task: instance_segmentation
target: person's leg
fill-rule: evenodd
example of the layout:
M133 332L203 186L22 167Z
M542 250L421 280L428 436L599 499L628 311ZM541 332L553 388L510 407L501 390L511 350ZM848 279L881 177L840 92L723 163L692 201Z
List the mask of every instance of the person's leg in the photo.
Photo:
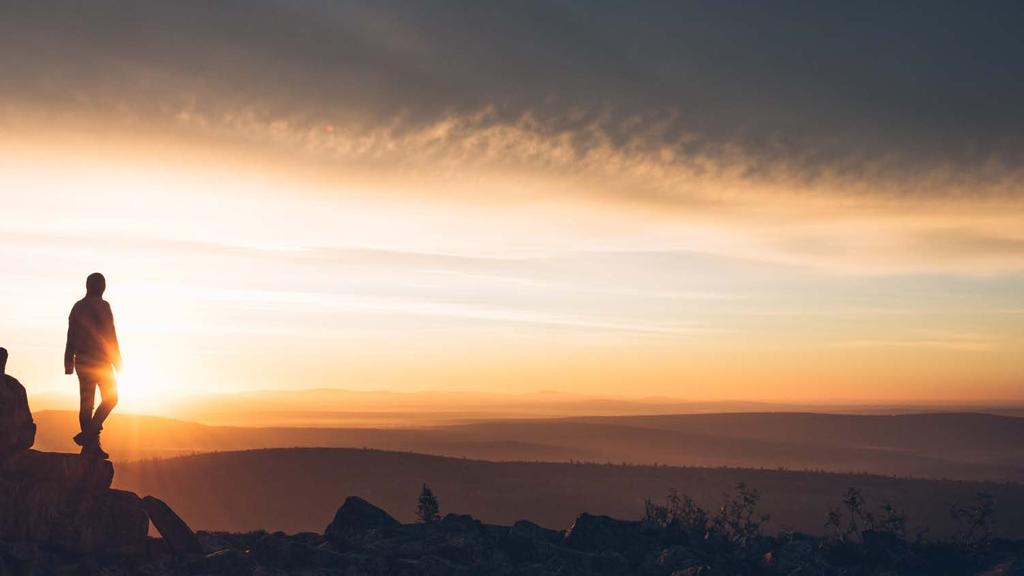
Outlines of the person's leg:
M108 367L97 375L97 382L101 396L101 402L91 419L91 426L93 431L98 434L102 429L104 422L116 405L118 401L118 394L116 382L112 369Z
M79 418L81 431L83 435L89 435L92 431L92 426L93 412L95 400L96 382L89 370L78 369L78 377L80 385L80 407Z

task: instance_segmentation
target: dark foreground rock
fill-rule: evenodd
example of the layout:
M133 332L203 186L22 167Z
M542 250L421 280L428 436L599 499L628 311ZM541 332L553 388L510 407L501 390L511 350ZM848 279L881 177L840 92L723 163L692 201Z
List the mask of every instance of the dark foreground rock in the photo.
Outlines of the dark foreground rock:
M14 378L0 374L3 379L0 383L0 573L28 573L39 550L73 554L114 553L124 554L129 549L141 550L146 542L149 520L139 497L133 493L110 488L114 472L111 462L79 455L41 452L30 449L34 441L35 428L23 388Z
M399 525L399 522L384 511L361 498L352 496L348 498L337 511L333 520L326 528L325 533L328 537L342 540L352 534L361 534L367 531L391 528Z
M672 526L654 527L644 523L584 514L566 531L553 531L523 520L510 527L487 524L469 516L452 514L429 524L401 524L365 500L350 497L341 508L325 534L307 533L293 534L257 532L243 534L199 532L194 535L208 554L176 555L166 541L151 539L140 554L55 557L39 548L0 548L0 557L6 562L35 562L36 574L83 573L109 574L263 576L290 574L364 576L478 575L519 576L631 575L648 576L784 575L789 576L947 575L1004 576L1024 574L1024 542L990 541L981 546L963 546L946 543L909 542L876 535L858 535L858 540L841 542L797 534L752 538L740 544L713 532L699 539Z
M18 543L33 543L69 552L90 552L138 546L145 542L149 522L140 498L131 492L110 489L113 472L111 463L71 454L46 453L29 450L12 456L0 465L0 541Z
M142 501L142 505L153 524L162 537L168 548L172 552L179 555L201 555L204 551L203 547L190 527L163 501L153 496L146 496Z
M187 574L192 573L251 574L257 565L251 547L218 546L210 556L190 527L165 503L152 495L142 499L132 492L110 489L115 471L109 461L76 454L47 453L31 449L36 431L22 386L15 380L0 373L0 575L95 574ZM360 517L360 506L353 504L341 517L341 523L359 531L373 523ZM150 518L164 539L149 539L148 534ZM281 563L281 557L270 555L270 563ZM322 560L312 559L307 565L318 566ZM373 512L374 508L366 502L365 509Z

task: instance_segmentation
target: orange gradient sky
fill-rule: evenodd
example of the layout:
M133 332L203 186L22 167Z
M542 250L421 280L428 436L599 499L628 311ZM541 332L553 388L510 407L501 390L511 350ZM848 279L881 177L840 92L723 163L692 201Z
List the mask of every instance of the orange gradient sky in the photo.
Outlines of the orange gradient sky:
M38 55L36 66L0 58L7 95L0 109L0 260L0 344L11 350L10 370L35 394L74 394L75 382L61 373L66 316L92 271L105 273L126 359L122 397L128 409L157 412L166 401L198 393L310 388L519 392L554 390L596 395L815 402L1024 400L1024 194L1018 137L995 131L968 152L946 145L944 115L887 124L868 98L857 108L819 92L792 94L781 80L774 98L752 94L748 109L690 109L673 94L700 95L745 78L738 68L726 79L679 55L665 64L688 70L699 89L663 81L664 102L632 97L622 79L603 80L605 100L572 99L590 90L534 68L525 92L444 91L462 80L443 58L439 39L393 13L358 14L376 30L372 39L342 25L322 31L355 34L374 66L343 60L343 45L321 47L330 67L296 38L261 52L247 28L183 32L212 51L208 65L191 70L189 44L138 34L150 19L189 18L166 7L109 38L103 15L20 14L0 46ZM608 70L577 60L576 76L600 78ZM817 108L828 109L829 133L813 115ZM457 62L472 76L478 61ZM288 17L318 21L298 10Z

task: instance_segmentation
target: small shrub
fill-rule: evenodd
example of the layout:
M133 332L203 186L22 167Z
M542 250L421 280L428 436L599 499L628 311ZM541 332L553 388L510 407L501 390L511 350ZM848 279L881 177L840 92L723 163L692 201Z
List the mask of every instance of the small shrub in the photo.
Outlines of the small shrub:
M907 516L898 510L890 504L886 503L881 507L881 514L873 527L877 531L892 535L904 541L907 535Z
M756 509L760 499L760 494L758 490L749 488L745 483L741 482L736 485L735 490L724 494L724 502L713 520L713 529L735 545L744 546L756 540L761 538L762 525L771 519L768 514L758 514Z
M882 505L878 516L869 511L865 500L859 490L850 487L841 499L845 509L845 514L842 510L834 508L829 511L825 525L831 536L841 542L863 541L863 533L868 530L893 536L900 539L905 539L907 534L907 516L888 503Z
M866 510L866 505L865 500L859 490L853 488L849 488L843 498L842 501L848 512L847 536L860 536L863 531L872 527L874 523L874 518L872 514Z
M846 541L846 531L843 526L843 513L837 508L831 508L828 513L825 525L827 531L831 537L838 541Z
M659 528L664 528L668 526L669 522L668 518L669 514L668 507L654 502L651 498L645 498L644 505L644 511L643 522L650 527Z
M990 494L983 492L976 494L974 499L965 505L954 504L951 508L950 513L955 523L954 542L963 546L974 547L983 545L992 539L994 516L994 499Z
M645 499L645 507L644 522L650 526L663 529L677 530L691 536L703 538L708 526L708 514L689 496L672 489L666 497L665 504L658 504L649 499Z
M424 482L418 499L417 512L417 517L420 522L425 523L430 523L436 521L440 518L439 508L439 504L437 499L430 488Z

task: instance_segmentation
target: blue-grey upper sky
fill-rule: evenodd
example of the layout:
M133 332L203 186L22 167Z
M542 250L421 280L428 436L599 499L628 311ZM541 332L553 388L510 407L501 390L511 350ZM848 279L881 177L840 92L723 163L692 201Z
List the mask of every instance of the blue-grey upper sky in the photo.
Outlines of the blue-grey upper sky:
M1024 6L1016 2L737 2L718 0L703 2L193 2L5 2L0 10L0 79L6 113L25 105L61 104L65 110L116 112L127 117L174 113L183 109L210 119L247 111L295 124L356 123L412 129L450 115L488 111L487 122L509 122L528 117L544 130L572 134L574 147L593 146L595 129L603 142L621 146L666 145L682 154L740 152L753 173L778 160L810 177L822 169L856 173L867 164L898 176L939 166L991 176L992 164L1015 169L1024 158L1024 34Z

